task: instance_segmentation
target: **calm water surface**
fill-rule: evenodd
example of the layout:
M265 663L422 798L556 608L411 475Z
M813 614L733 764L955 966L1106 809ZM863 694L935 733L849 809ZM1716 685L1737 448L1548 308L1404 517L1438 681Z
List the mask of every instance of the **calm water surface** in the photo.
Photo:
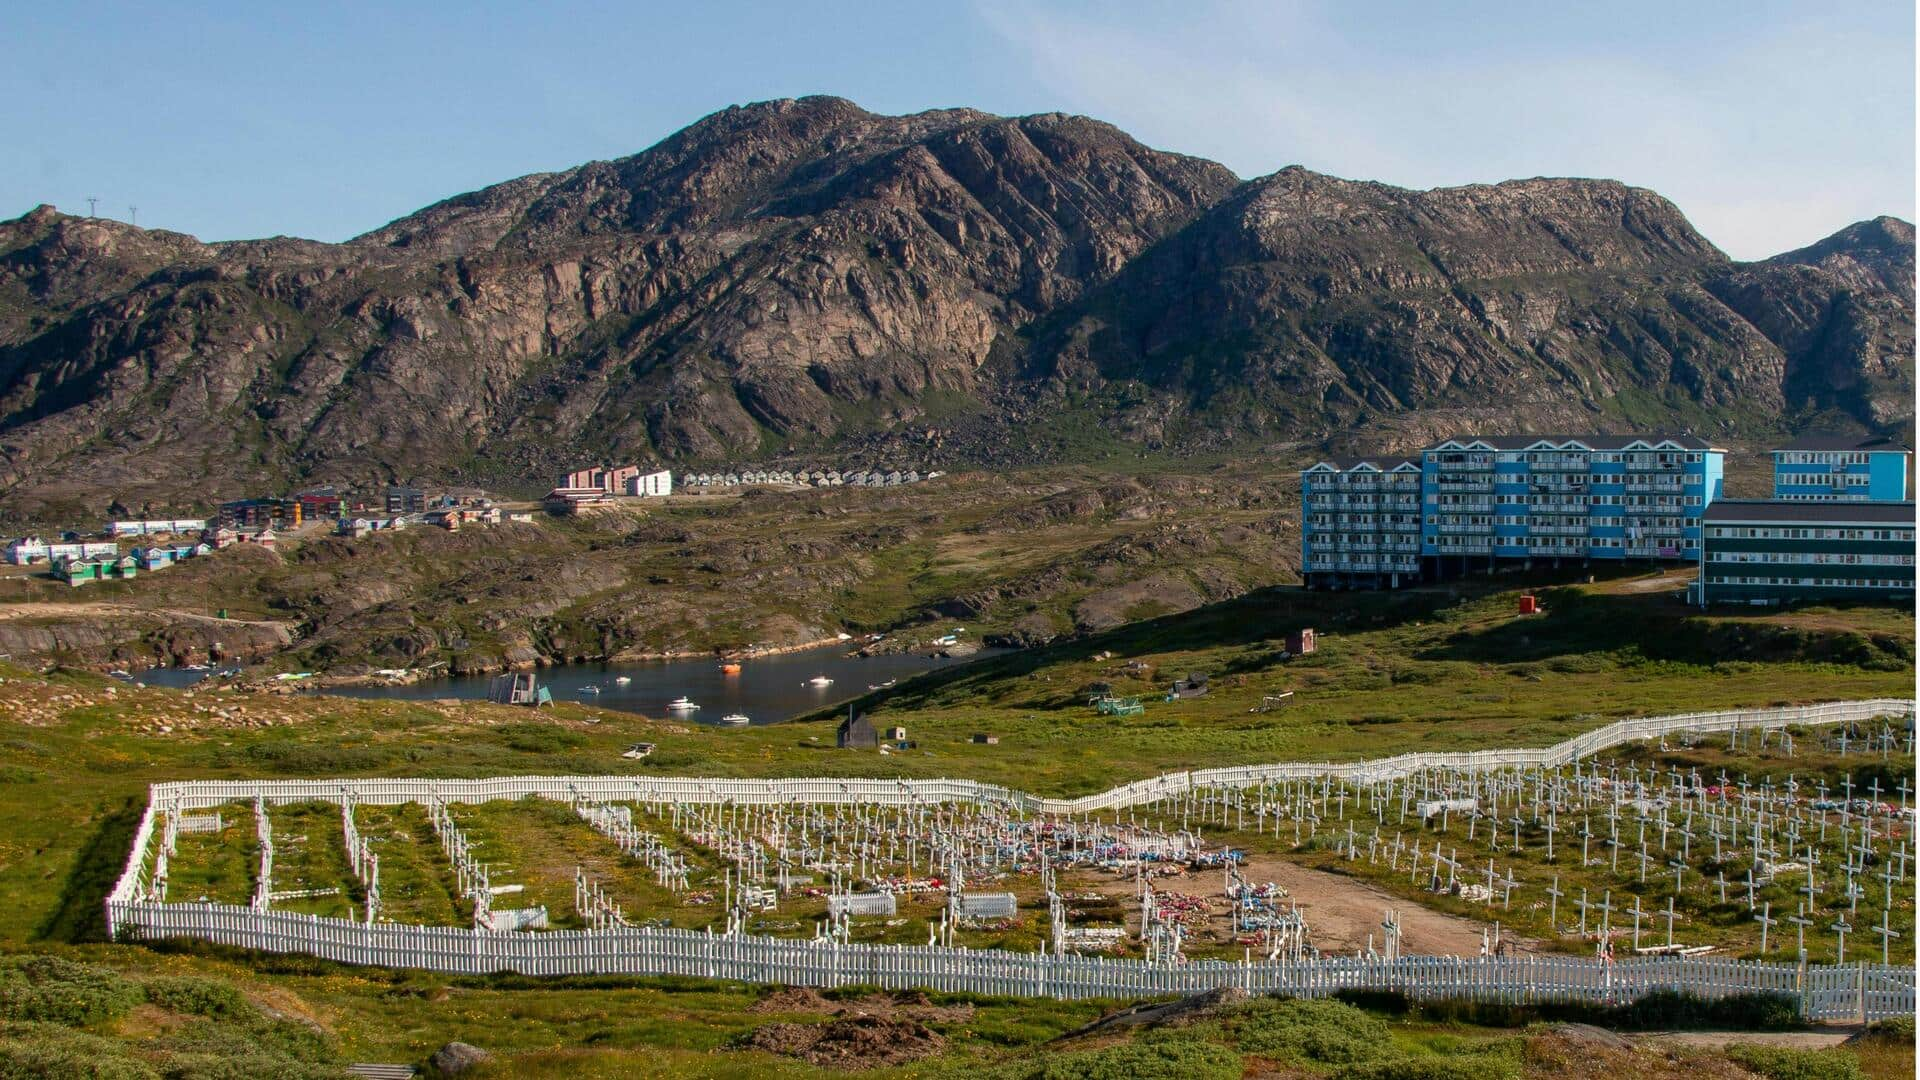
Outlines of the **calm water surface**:
M858 696L890 680L902 681L927 671L965 664L1006 650L985 649L966 659L943 659L907 654L854 658L843 655L853 642L742 661L739 675L724 675L716 658L571 665L542 669L536 673L542 685L550 688L556 700L582 701L610 709L717 724L728 713L746 714L755 725L781 721ZM400 686L339 687L326 692L345 696L415 700L455 698L484 699L491 676L480 675L431 680ZM135 674L136 679L153 685L188 686L208 673L156 668ZM684 695L701 707L690 713L669 713L667 703ZM833 684L816 688L809 681L824 674Z

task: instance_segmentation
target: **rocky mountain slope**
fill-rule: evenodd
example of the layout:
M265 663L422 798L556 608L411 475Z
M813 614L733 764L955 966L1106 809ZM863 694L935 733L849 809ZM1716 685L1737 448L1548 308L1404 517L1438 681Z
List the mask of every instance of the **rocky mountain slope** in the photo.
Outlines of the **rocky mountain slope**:
M872 448L986 462L1073 456L1068 429L1147 447L1202 448L1248 439L1335 440L1364 424L1374 440L1418 440L1426 427L1528 406L1542 418L1590 428L1648 422L1742 429L1812 420L1878 427L1910 422L1913 228L1882 218L1763 264L1731 264L1658 195L1606 181L1537 180L1420 193L1290 169L1244 183L1218 164L1148 149L1105 123L1060 114L1008 119L960 109L886 118L829 97L728 108L631 157L508 182L442 202L343 245L284 239L219 244L41 209L0 225L0 509L21 514L41 507L192 500L292 482L471 478L533 486L559 467L613 454L696 462Z

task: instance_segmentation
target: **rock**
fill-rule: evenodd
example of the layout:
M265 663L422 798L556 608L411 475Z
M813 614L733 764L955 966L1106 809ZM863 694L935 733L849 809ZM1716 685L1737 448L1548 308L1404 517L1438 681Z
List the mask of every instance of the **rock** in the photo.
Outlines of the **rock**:
M428 1067L439 1075L446 1077L455 1077L463 1074L489 1059L491 1055L486 1051L467 1043L455 1041L447 1043L428 1058Z

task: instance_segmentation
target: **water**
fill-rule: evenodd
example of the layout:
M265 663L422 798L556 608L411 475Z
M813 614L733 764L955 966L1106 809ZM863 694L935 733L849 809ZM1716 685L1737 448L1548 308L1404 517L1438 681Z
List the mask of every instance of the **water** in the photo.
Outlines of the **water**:
M538 670L537 676L559 701L574 701L661 718L716 724L727 714L746 714L755 725L781 721L865 694L870 687L997 654L1005 650L983 649L973 657L949 660L906 653L859 658L843 655L853 643L848 643L742 661L740 675L724 675L716 658L568 665ZM405 699L484 699L492 676L480 675L429 680L407 685L331 688L328 693L365 698ZM133 676L150 685L186 687L209 673L157 668ZM667 703L684 695L702 707L690 713L669 712ZM808 681L821 674L833 680L830 686L814 687ZM600 687L599 694L582 692L589 685ZM615 681L621 675L631 680L623 685Z

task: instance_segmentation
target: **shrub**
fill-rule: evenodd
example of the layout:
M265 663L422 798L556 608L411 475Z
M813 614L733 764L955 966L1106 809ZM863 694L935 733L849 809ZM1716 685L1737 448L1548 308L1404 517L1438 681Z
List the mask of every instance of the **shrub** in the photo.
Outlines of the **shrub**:
M0 959L0 1016L10 1020L51 1022L75 1027L86 1026L116 1018L141 1002L143 995L140 987L109 969L44 955L32 955Z
M1865 1080L1858 1061L1852 1054L1837 1050L1810 1050L1784 1046L1752 1044L1736 1044L1727 1047L1725 1054L1732 1061L1771 1080Z
M1916 1038L1916 1025L1914 1016L1900 1016L1873 1021L1859 1034L1858 1039L1863 1041L1896 1045L1913 1045Z
M1350 1065L1335 1074L1337 1080L1519 1080L1521 1070L1519 1062L1510 1057L1496 1054L1467 1054L1450 1056L1425 1055L1390 1058Z
M9 1026L0 1036L0 1080L44 1080L51 1077L97 1080L160 1080L160 1075L144 1063L126 1056L122 1045L112 1040L52 1025L23 1024Z
M1223 1047L1198 1041L1169 1039L1142 1043L1123 1044L1093 1051L1058 1055L1042 1061L1034 1071L1018 1073L1024 1080L1238 1080L1244 1070L1240 1056Z
M1384 1053L1390 1038L1388 1024L1353 1006L1336 1000L1291 999L1266 999L1251 1003L1236 1012L1227 1025L1241 1051L1267 1057L1333 1064L1345 1064L1370 1060Z
M579 734L556 725L529 723L514 723L497 728L497 734L509 749L530 753L549 753L578 748L587 741Z
M187 976L163 976L148 980L144 987L146 999L154 1005L176 1012L222 1019L254 1016L253 1008L232 984L213 979Z
M1789 995L1762 993L1734 995L1712 1000L1666 990L1654 991L1624 1005L1604 1007L1580 1003L1550 1003L1535 1005L1473 1002L1454 998L1419 1002L1419 1015L1426 1020L1512 1028L1545 1021L1580 1022L1627 1030L1706 1028L1757 1031L1789 1030L1802 1026L1797 1001Z

